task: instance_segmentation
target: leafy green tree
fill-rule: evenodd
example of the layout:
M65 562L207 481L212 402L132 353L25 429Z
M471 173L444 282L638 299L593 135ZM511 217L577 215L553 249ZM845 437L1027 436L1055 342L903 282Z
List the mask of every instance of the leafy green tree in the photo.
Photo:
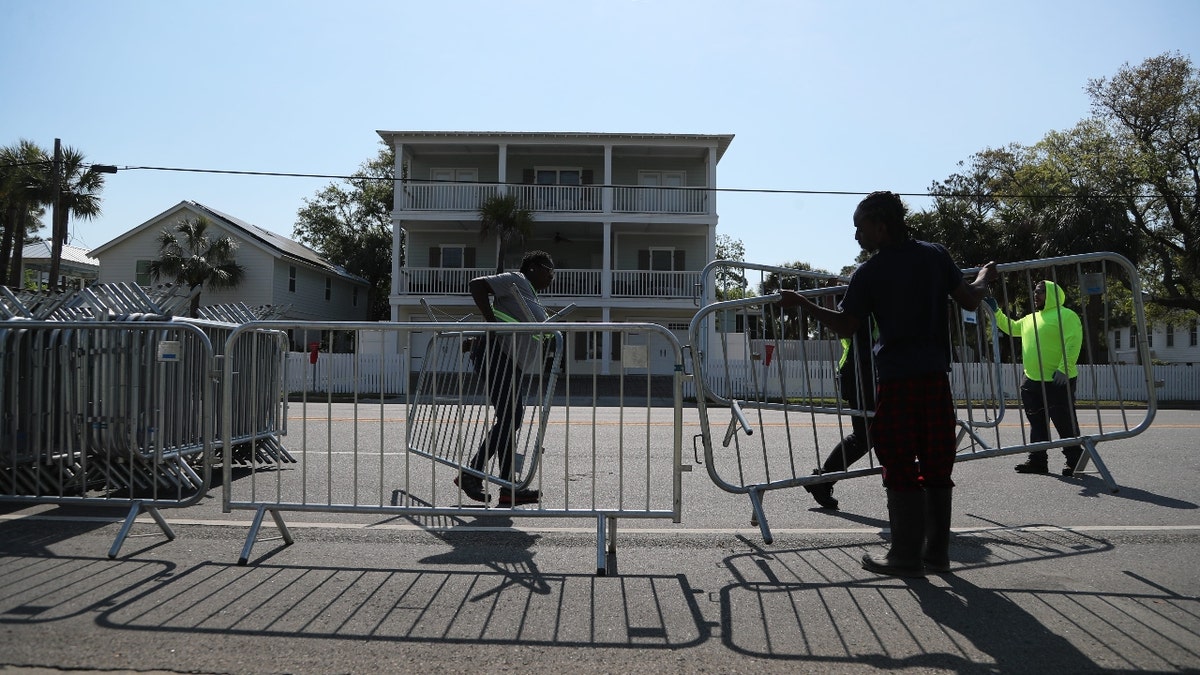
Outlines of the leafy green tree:
M509 244L523 242L531 233L534 219L531 211L521 206L515 194L501 194L485 198L478 209L481 240L494 235L497 243L497 257L496 274L504 272L504 260L506 249Z
M721 301L742 298L746 296L749 283L745 275L740 272L736 267L722 267L716 271L714 280L717 300ZM745 262L745 248L742 241L726 234L717 234L715 244L715 259L741 262Z
M211 222L203 216L192 219L185 219L176 224L174 231L165 228L158 238L160 247L158 260L149 261L148 272L153 280L169 279L192 290L202 287L213 289L234 288L240 284L245 275L246 269L235 261L238 243L228 236L210 237L208 230ZM190 317L197 317L200 304L200 292L192 297L189 312Z
M831 280L821 277L832 277L831 273L823 269L815 268L809 263L801 261L784 262L780 267L798 270L796 274L772 272L760 283L759 290L761 295L771 295L783 289L794 290L807 290L819 288L828 284ZM798 308L790 308L782 311L776 319L769 320L765 328L766 337L773 337L777 335L785 339L812 339L818 337L821 324L810 321L810 317L800 312Z
M1094 116L1111 137L1110 157L1116 161L1098 163L1097 170L1110 190L1123 196L1123 205L1131 222L1143 238L1141 266L1151 271L1153 302L1166 308L1200 311L1200 73L1188 58L1176 53L1167 53L1147 59L1135 67L1125 63L1113 77L1090 80L1087 87Z
M16 144L0 148L0 282L12 287L21 287L20 274L22 251L29 235L41 228L41 217L46 213L41 201L48 188L44 184L49 174L50 160L44 150L31 141L23 139Z
M293 236L319 253L326 259L367 280L370 285L368 292L368 320L387 320L390 316L389 298L391 285L392 241L391 211L393 207L395 152L384 143L376 157L362 164L357 172L341 184L329 184L312 199L305 199L305 206L299 210L293 229Z

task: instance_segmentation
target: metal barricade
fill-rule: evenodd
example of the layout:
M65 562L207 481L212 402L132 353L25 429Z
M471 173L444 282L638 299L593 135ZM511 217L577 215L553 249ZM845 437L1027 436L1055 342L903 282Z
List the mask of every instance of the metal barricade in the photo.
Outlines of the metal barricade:
M286 335L262 332L241 344L248 353L237 356L244 369L232 383L235 432L230 447L215 442L214 416L222 410L215 363L236 321L246 321L276 310L269 308L250 309L241 304L204 307L205 320L173 318L169 314L185 309L197 290L168 285L145 289L131 283L93 285L64 294L0 288L0 334L0 500L130 505L129 513L109 553L115 558L138 513L147 510L170 539L174 537L157 508L193 504L208 491L213 457L234 463L253 453L261 464L290 462L277 437L286 432L286 415L276 396L257 398L246 395L249 383L261 390L282 391Z
M341 378L349 377L356 383L346 394L293 393L287 446L297 465L265 473L251 457L247 475L235 476L226 464L223 501L224 509L256 512L238 563L247 564L264 517L270 513L286 544L294 543L281 514L286 511L401 515L423 523L483 516L596 519L598 574L604 574L614 550L618 518L667 518L679 523L681 512L682 349L669 330L654 324L555 323L552 331L540 323L424 322L398 323L258 322L238 327L229 338L224 366L227 389L239 367L240 342L259 331L289 331L302 339L328 345L340 335L357 348L345 363ZM514 435L515 450L525 459L509 482L495 466L478 473L494 486L540 490L540 501L522 506L503 505L492 490L484 502L474 501L456 485L497 419L486 388L487 368L480 374L468 363L467 336L495 345L551 334L554 346L527 362L542 365L524 368L519 391L525 396L527 414ZM380 391L379 378L360 365L386 362L375 356L384 351L408 355L402 378L416 373L418 381L407 400ZM649 350L668 350L677 365L665 384L649 373ZM595 356L600 344L621 356L611 373L601 372ZM225 396L223 419L230 420L232 396ZM227 420L222 433L230 438L234 431ZM272 392L255 390L251 396L270 396ZM317 351L317 360L336 356Z
M207 336L196 327L181 322L159 321L120 322L11 320L0 323L0 463L0 501L129 506L129 512L108 555L115 558L138 513L148 512L170 540L175 537L158 509L195 504L205 493L210 480L214 381L212 346Z
M761 500L767 491L880 473L870 453L846 470L814 474L851 431L854 415L869 421L872 411L848 407L836 370L843 347L824 327L797 314L780 313L777 292L712 303L698 311L689 328L704 459L710 477L721 489L749 495L753 519L767 542L772 541ZM1022 414L1020 392L1022 373L1019 344L999 331L988 307L970 313L948 302L952 389L958 405L958 461L1077 446L1084 450L1078 473L1091 461L1112 492L1117 489L1096 448L1097 443L1132 437L1149 427L1156 410L1140 285L1132 263L1117 254L1098 253L998 265L1002 283L993 289L996 300L1019 314L1027 313L1036 281L1049 279L1066 290L1067 305L1078 307L1084 337L1074 404L1079 423L1074 432L1053 440L1033 442L1028 418ZM759 289L798 288L817 302L832 304L846 290L827 274L719 260L705 268L705 284L719 274L742 281L731 295L743 295L750 286L746 273L762 274ZM1139 366L1116 365L1107 335L1123 321L1138 327ZM719 407L729 410L727 424L710 417ZM857 386L874 389L874 382L860 379ZM1119 315L1124 306L1130 307L1128 317Z

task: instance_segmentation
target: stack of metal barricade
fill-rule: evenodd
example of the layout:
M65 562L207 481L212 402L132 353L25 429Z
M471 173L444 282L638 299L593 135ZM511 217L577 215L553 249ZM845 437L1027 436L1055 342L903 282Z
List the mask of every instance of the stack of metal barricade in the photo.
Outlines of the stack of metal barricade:
M260 463L292 461L278 438L285 432L282 384L286 338L276 333L241 343L255 352L233 410L250 411L234 440L235 448L223 454L216 431L221 402L216 359L222 355L227 335L241 323L262 317L243 305L206 308L205 319L184 319L171 316L186 310L191 294L176 288L144 289L132 284L101 284L61 295L0 288L0 500L59 502L81 500L103 503L143 501L172 506L191 504L207 491L214 457L257 454Z

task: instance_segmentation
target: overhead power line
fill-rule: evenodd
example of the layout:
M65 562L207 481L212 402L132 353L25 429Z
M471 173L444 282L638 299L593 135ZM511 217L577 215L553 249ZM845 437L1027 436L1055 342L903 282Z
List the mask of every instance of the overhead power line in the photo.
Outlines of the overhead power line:
M115 173L119 171L153 171L229 175L272 177L325 179L353 181L394 181L400 179L375 176L290 172L215 169L153 166L123 166L99 164L90 164L91 170L102 173ZM582 187L605 188L637 188L663 190L706 191L733 193L833 196L866 196L873 190L833 190L682 186L635 186L592 183ZM987 199L1035 198L1040 199L1075 199L1081 196L1073 194L980 193L894 192L902 197L936 198ZM463 181L410 178L401 179L410 183L452 183L476 185L527 185L524 183L503 183L496 181ZM1094 199L1150 199L1160 197L1153 194L1097 194L1086 195ZM15 164L8 164L3 166L27 166L51 163L46 160Z

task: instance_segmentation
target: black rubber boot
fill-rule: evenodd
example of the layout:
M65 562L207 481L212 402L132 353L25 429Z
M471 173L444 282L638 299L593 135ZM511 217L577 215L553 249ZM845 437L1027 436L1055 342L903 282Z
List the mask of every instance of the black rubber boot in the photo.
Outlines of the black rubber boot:
M925 545L923 557L925 572L942 573L950 571L950 562L948 552L950 536L952 493L953 488L926 489L926 518Z
M898 491L888 489L887 493L889 517L891 529L891 548L885 556L864 555L862 559L863 569L880 574L905 577L924 577L922 554L925 541L926 511L924 490Z
M1015 472L1027 474L1044 474L1048 473L1048 460L1046 451L1030 452L1027 460L1021 464L1014 466Z

